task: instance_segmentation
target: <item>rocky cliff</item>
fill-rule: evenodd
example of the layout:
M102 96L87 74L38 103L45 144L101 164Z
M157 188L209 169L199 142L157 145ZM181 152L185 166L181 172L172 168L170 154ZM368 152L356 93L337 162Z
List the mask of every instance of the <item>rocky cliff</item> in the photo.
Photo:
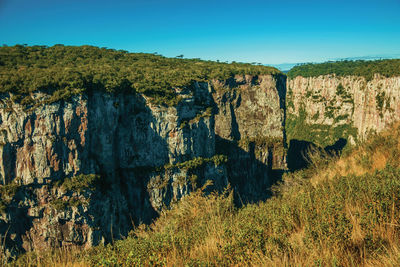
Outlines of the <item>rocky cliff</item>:
M322 75L317 77L305 77L298 76L287 81L287 128L288 139L293 139L310 141L324 147L333 144L342 138L353 144L358 140L363 140L372 132L379 132L395 121L400 119L400 77L393 77L389 78L375 74L371 80L360 76L346 76Z
M238 76L226 81L216 80L212 83L194 82L192 86L175 90L181 100L178 105L169 107L152 104L152 100L140 94L115 94L95 92L76 95L69 99L45 104L28 106L15 102L11 93L1 96L0 117L0 184L1 202L0 233L5 239L6 250L10 256L18 252L61 246L77 245L87 247L125 236L132 227L142 222L149 223L164 208L210 180L214 183L208 190L222 190L229 182L239 194L243 201L266 197L268 187L279 173L273 171L285 168L284 112L285 76ZM45 102L50 96L43 93L34 93L33 103Z
M97 49L84 47L81 55L90 59L87 65L77 65L68 57L50 55L69 67L58 69L45 58L31 70L24 69L38 62L15 56L10 58L21 60L18 70L14 68L15 60L4 65L1 78L0 113L0 233L8 256L24 251L63 246L77 246L88 247L126 236L134 225L151 222L162 210L197 188L213 183L204 190L223 190L229 183L234 190L237 204L252 202L268 198L268 189L290 165L290 159L302 157L301 152L314 143L326 149L336 149L366 138L370 132L379 132L400 117L400 78L344 76L326 75L305 78L300 76L287 80L285 75L261 66L212 63L193 60L182 61L154 56L109 51L102 56L87 56L87 50L102 54ZM56 47L44 51L70 51L75 56L75 48L64 49ZM116 66L104 71L101 64ZM14 77L15 71L20 71L26 76ZM291 143L287 151L287 139ZM117 64L118 58L125 59Z
M213 95L216 107L215 126L215 132L217 136L217 152L229 155L228 172L232 185L236 188L241 200L247 202L266 198L268 189L273 182L280 177L280 173L286 169L286 143L284 130L285 110L286 76L278 74L276 75L246 76L239 76L223 82L214 80L213 86L215 89Z
M154 106L139 94L116 94L98 93L78 95L67 101L61 101L30 109L20 104L14 103L6 96L1 97L0 119L1 144L0 148L1 204L0 230L2 236L6 236L6 246L10 253L21 249L28 250L65 245L75 245L90 246L126 235L133 225L142 222L149 222L161 208L178 199L207 180L213 180L217 189L228 185L224 157L218 157L215 153L214 116L205 109L212 101L207 88L196 83L194 87L179 91L182 101L175 107ZM49 96L37 94L33 97L38 101Z

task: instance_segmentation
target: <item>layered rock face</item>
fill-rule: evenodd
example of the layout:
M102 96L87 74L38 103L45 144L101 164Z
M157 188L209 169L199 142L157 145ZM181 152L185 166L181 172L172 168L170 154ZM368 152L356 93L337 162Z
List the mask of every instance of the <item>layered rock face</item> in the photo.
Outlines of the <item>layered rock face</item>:
M208 180L213 180L217 189L225 187L227 183L226 170L222 161L215 157L214 117L206 109L212 102L207 85L196 84L192 87L178 93L183 99L177 107L152 106L142 95L113 95L102 93L76 96L69 100L45 105L30 110L3 97L0 112L1 123L0 127L1 137L0 156L1 191L2 195L0 225L1 236L6 236L6 245L10 253L23 249L28 250L72 244L90 246L126 235L133 225L142 222L148 222L155 217L157 211ZM185 166L184 162L189 162L196 158L198 163ZM41 94L34 97L38 100L47 97Z
M181 102L175 107L167 107L151 104L151 100L139 94L110 94L99 92L74 96L68 100L31 107L23 106L12 101L12 96L2 96L0 111L0 184L1 201L0 233L5 239L6 251L10 256L19 252L61 246L76 245L88 247L125 236L134 225L151 222L163 208L211 180L213 184L206 190L222 190L229 182L244 202L266 198L269 186L286 166L285 157L284 115L285 77L265 75L260 77L240 76L226 81L204 82L194 82L191 87L177 90ZM48 98L46 94L38 93L32 97L38 102Z
M364 77L349 76L345 77L340 77L332 75L306 78L299 76L293 79L288 80L287 109L288 118L287 133L290 138L312 141L322 146L331 145L340 138L344 138L353 143L357 140L364 140L372 132L380 132L390 124L400 119L400 77L385 78L376 74L372 80L367 81Z
M266 75L257 77L247 76L237 76L233 79L223 82L215 81L213 85L215 89L213 95L216 106L215 127L217 138L217 153L229 154L228 172L232 185L236 188L242 201L254 201L266 198L266 193L271 184L279 177L279 173L286 168L285 135L284 130L285 110L286 76L282 75Z

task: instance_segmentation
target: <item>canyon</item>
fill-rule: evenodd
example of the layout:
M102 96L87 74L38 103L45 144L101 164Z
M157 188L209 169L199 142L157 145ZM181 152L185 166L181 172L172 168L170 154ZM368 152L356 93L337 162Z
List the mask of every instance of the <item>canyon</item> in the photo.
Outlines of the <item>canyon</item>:
M210 81L195 81L189 86L173 88L180 100L178 104L170 106L153 103L152 98L140 93L112 93L91 91L74 95L69 99L46 103L28 108L14 100L12 93L2 94L0 109L0 180L1 201L0 233L4 240L6 254L11 257L21 252L66 246L91 247L124 237L136 226L142 223L149 224L165 209L192 191L202 188L205 192L222 191L229 185L233 189L238 206L263 200L270 196L269 188L286 172L293 170L290 160L295 160L307 151L293 151L297 142L305 142L324 148L334 147L340 140L344 140L339 150L346 145L355 145L400 119L400 77L386 77L375 75L372 80L357 76L322 75L317 77L288 77L283 74L262 74L258 75L235 75L227 79L214 79ZM52 97L44 92L37 92L31 95L34 102L41 102Z

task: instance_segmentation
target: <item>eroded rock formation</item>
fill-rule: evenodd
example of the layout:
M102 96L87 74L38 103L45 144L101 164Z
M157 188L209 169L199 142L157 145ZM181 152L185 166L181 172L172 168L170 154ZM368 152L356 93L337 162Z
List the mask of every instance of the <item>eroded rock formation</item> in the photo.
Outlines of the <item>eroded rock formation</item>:
M290 138L307 140L315 142L319 145L325 146L334 143L339 138L346 138L351 144L358 140L363 140L372 132L380 132L389 125L400 118L400 77L394 77L388 78L377 75L371 80L367 80L363 77L351 76L342 77L331 75L305 78L300 76L288 80L287 109L288 119L287 131Z
M234 79L210 83L194 82L192 87L176 90L182 100L176 107L166 107L152 104L151 100L139 94L111 94L99 92L77 95L68 100L28 107L13 102L10 95L2 95L0 110L0 181L1 201L0 234L5 237L7 250L9 255L24 251L61 246L76 245L87 247L125 236L135 224L151 222L160 210L210 180L214 183L208 190L222 190L229 182L244 200L253 200L265 197L268 187L276 175L272 170L285 168L285 138L283 129L284 117L285 77L265 75L260 77L238 76ZM43 101L50 96L38 93L32 96L35 102Z
M222 82L217 81L213 84L216 89L213 94L216 105L215 130L217 137L217 152L229 154L228 172L232 185L236 188L242 202L255 201L266 198L268 189L273 182L280 177L280 173L286 169L286 157L284 124L285 114L286 75L266 75L257 77L247 76L237 76L233 79Z

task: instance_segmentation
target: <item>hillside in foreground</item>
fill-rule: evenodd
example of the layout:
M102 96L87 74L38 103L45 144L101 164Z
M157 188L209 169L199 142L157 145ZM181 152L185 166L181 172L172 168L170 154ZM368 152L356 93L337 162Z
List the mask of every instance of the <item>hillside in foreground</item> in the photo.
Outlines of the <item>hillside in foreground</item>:
M231 190L227 188L224 194L213 194L206 196L200 190L186 197L180 202L164 213L150 226L141 225L131 232L129 237L104 247L100 246L84 252L72 249L52 251L38 255L26 254L13 263L19 265L35 265L74 264L82 266L100 265L105 266L121 265L125 266L140 265L194 266L201 265L261 265L282 266L286 265L303 266L374 266L378 265L399 266L400 234L399 228L400 204L400 126L396 125L381 134L370 137L367 142L352 149L339 157L329 157L316 151L310 151L311 166L307 169L285 175L282 183L275 187L273 197L257 204L249 204L241 208L234 208Z

